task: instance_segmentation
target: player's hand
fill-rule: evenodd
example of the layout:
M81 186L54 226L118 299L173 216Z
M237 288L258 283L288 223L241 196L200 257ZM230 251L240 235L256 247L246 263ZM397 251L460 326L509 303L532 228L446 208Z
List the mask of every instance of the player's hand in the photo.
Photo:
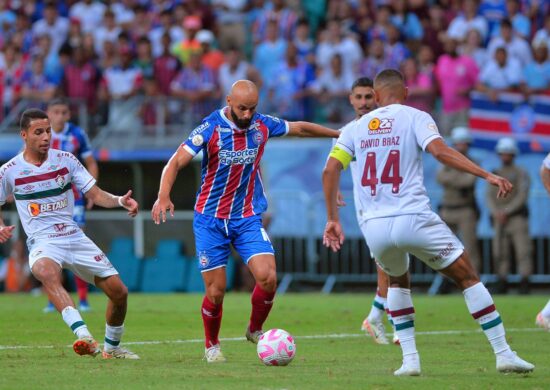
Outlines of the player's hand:
M339 190L337 193L337 205L338 207L342 207L346 206L346 203L342 194Z
M499 188L497 195L497 198L504 198L509 195L513 188L513 186L511 182L504 178L500 176L493 174L489 174L489 175L486 180L488 183Z
M0 226L0 243L4 243L8 241L12 236L12 233L15 228L14 224L10 226Z
M91 210L93 208L94 204L93 200L91 198L87 198L87 202L86 207L87 210Z
M344 234L341 225L339 221L328 221L326 225L325 230L323 236L323 244L334 252L337 252L341 247L344 241Z
M120 198L120 202L125 209L128 210L128 215L132 217L134 217L137 215L139 207L137 201L132 198L131 199L132 191L133 190L129 190L125 195Z
M170 212L170 216L174 217L174 206L169 197L161 197L159 196L154 205L152 209L152 217L154 222L158 225L162 221L163 223L166 222L166 211L169 210Z

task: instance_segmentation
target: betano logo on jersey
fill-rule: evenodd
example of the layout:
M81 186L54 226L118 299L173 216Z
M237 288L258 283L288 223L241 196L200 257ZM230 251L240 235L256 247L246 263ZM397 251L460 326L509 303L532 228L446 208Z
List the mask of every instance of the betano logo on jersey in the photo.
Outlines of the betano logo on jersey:
M37 203L30 203L28 206L28 210L31 217L36 217L45 212L50 212L55 211L66 208L68 205L68 200L66 197L65 199L58 201L50 203L41 204Z
M384 118L380 119L376 117L369 121L368 126L369 131L368 134L373 135L386 134L392 132L392 126L394 119Z

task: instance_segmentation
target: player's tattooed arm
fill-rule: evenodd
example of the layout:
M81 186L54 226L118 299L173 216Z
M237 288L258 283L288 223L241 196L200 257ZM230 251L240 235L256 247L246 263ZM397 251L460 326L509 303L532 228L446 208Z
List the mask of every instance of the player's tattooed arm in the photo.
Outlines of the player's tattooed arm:
M117 196L109 193L101 189L96 185L95 185L85 194L87 198L92 200L95 204L101 207L108 208L113 208L122 207L128 210L128 215L134 217L137 215L139 206L137 202L131 197L132 193L132 190L129 190L125 195L121 196Z
M288 122L289 128L288 135L292 136L305 137L319 137L338 138L340 135L340 131L334 130L314 123L302 121L298 121L296 122Z
M162 171L159 189L158 197L152 208L152 217L155 223L166 222L166 211L169 210L171 216L174 217L174 206L170 198L170 193L179 171L190 163L194 156L183 147L180 147L170 159Z
M1 208L0 211L0 243L4 243L8 241L12 236L12 233L15 228L15 226L14 225L8 226L5 225L2 215Z

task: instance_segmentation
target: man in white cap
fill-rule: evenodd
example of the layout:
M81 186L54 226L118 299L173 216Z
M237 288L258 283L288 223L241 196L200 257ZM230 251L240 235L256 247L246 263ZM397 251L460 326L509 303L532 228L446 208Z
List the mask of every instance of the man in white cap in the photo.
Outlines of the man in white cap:
M513 189L507 198L496 199L495 192L489 187L487 193L487 203L490 209L493 226L495 233L492 247L496 270L499 278L494 293L507 293L506 277L509 273L511 256L509 248L513 245L518 272L521 276L520 288L519 292L525 294L529 292L529 277L533 272L532 251L532 244L528 229L528 208L527 204L530 184L529 174L523 169L513 163L519 151L516 141L512 138L506 137L499 140L494 150L499 154L502 164L494 173L508 179L513 185Z
M444 191L439 212L440 216L453 232L461 237L466 249L470 255L470 259L477 272L481 271L480 255L476 232L477 224L479 213L475 198L475 190L476 176L467 173L445 165L439 170L437 177L437 182L443 187ZM464 155L471 159L468 152L472 139L468 128L464 127L455 127L451 133L451 140L455 149ZM446 278L440 289L442 293L449 292L451 285Z

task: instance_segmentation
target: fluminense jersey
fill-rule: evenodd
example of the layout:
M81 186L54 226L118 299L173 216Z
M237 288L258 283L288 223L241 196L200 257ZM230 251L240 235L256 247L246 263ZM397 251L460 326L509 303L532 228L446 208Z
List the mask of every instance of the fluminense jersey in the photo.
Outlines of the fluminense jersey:
M543 165L545 168L550 170L550 152L545 158L543 161Z
M268 138L283 136L289 132L289 126L287 122L281 119L258 113L254 114L250 127L246 130L239 129L225 116L225 108L214 112L204 119L201 125L192 131L189 137L181 146L193 156L203 149L201 184L194 209L199 213L223 219L233 219L249 217L260 214L266 210L267 202L263 186L260 169L260 163Z
M81 161L82 161L92 154L91 144L87 135L83 129L73 123L67 122L62 131L58 133L52 130L51 148L68 152L76 156ZM82 198L82 194L73 187L73 191L74 195L77 200Z
M73 220L73 212L74 196L70 185L75 184L79 191L86 192L93 187L96 181L82 165L75 156L70 153L50 148L47 160L39 167L25 161L22 152L0 167L0 206L4 204L9 195L14 195L18 213L25 231L29 239L41 238L52 239L64 237L81 232L78 226Z
M357 171L354 176L360 185L357 197L363 220L375 218L419 213L430 209L429 199L423 181L422 152L431 141L440 137L435 121L429 114L411 107L398 104L393 104L388 106L379 108L363 116L351 125L344 128L337 142L337 147L357 160Z

